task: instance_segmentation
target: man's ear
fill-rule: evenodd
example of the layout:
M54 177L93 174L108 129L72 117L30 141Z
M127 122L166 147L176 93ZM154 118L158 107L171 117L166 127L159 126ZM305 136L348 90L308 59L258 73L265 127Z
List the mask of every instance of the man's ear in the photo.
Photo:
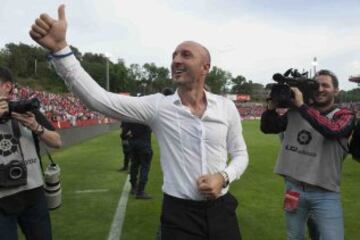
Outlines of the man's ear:
M209 74L210 68L210 64L206 63L203 65L204 72L205 70L207 75L208 72Z
M9 81L4 82L0 83L2 85L1 90L1 95L8 94L10 94L13 88L13 84Z
M10 94L12 92L14 85L12 82L8 81L6 82L5 83L5 87L6 91Z

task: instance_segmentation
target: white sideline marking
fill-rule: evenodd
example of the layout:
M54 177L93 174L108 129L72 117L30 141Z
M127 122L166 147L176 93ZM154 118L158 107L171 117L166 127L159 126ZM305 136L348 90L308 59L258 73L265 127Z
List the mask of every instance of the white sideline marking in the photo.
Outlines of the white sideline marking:
M78 190L74 192L78 194L87 193L93 193L106 192L110 190L108 189L88 189L84 190Z
M122 229L125 217L126 207L129 194L130 190L129 175L128 176L123 187L122 195L121 195L113 220L109 234L108 239L109 240L120 240L121 238Z

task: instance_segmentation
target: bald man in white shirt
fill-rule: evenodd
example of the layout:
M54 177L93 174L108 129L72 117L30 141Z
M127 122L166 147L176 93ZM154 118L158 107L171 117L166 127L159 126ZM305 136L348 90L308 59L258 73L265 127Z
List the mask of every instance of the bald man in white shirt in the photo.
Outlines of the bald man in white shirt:
M168 96L159 93L142 97L134 97L124 96L105 91L86 73L74 56L66 41L66 32L67 26L64 5L58 8L58 19L54 19L43 13L32 26L30 34L33 39L52 53L53 63L58 73L64 80L70 89L90 108L111 117L125 121L142 123L150 126L157 137L160 148L160 160L164 178L162 189L164 193L161 220L161 239L201 240L210 239L234 240L241 239L240 230L236 215L237 200L228 191L230 182L240 178L248 164L247 148L242 135L242 129L240 116L233 102L225 98L211 93L204 90L205 79L210 69L210 55L208 50L200 44L192 41L186 41L177 46L172 55L171 71L173 81L177 87L175 94ZM229 153L232 160L227 162Z

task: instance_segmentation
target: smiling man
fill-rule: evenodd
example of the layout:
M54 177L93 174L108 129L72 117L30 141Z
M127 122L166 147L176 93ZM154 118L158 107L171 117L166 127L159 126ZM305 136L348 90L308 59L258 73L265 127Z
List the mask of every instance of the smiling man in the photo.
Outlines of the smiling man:
M283 133L282 145L274 172L284 177L286 187L285 192L284 205L287 227L288 239L295 240L304 240L305 224L310 215L317 228L320 239L333 240L344 240L344 232L342 210L340 196L340 180L342 163L347 153L347 142L354 125L354 114L345 108L338 108L335 104L335 98L339 91L337 77L331 72L327 70L322 70L315 74L319 87L315 94L314 102L312 106L304 104L302 92L296 88L292 88L294 95L292 102L294 107L290 108L288 112L282 116L278 115L271 101L268 108L263 114L261 120L261 130L265 133Z
M237 200L228 192L230 183L241 176L248 164L248 156L246 146L243 138L240 116L233 102L223 97L212 94L204 90L205 80L210 68L210 55L207 49L200 44L192 41L186 41L177 46L172 55L171 71L173 80L177 87L175 94L167 96L157 94L141 97L130 97L108 92L99 86L84 70L71 51L66 41L66 23L64 5L59 7L59 18L56 20L45 14L40 15L31 29L30 34L35 41L52 52L53 61L58 73L64 80L72 91L89 107L111 117L125 121L142 123L150 126L157 137L160 148L160 160L164 178L163 185L163 201L161 221L161 239L182 240L205 240L209 239L236 240L241 239L236 214ZM232 159L228 163L228 153Z

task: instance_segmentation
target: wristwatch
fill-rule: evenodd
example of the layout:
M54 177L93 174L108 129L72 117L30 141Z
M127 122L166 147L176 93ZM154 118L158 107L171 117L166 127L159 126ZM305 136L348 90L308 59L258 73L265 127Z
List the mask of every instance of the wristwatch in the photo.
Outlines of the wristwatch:
M43 126L39 124L39 125L35 131L35 134L39 136L41 136L44 132L45 130Z
M224 171L222 171L220 172L221 176L225 179L224 180L223 188L226 188L229 184L229 178L228 174Z

